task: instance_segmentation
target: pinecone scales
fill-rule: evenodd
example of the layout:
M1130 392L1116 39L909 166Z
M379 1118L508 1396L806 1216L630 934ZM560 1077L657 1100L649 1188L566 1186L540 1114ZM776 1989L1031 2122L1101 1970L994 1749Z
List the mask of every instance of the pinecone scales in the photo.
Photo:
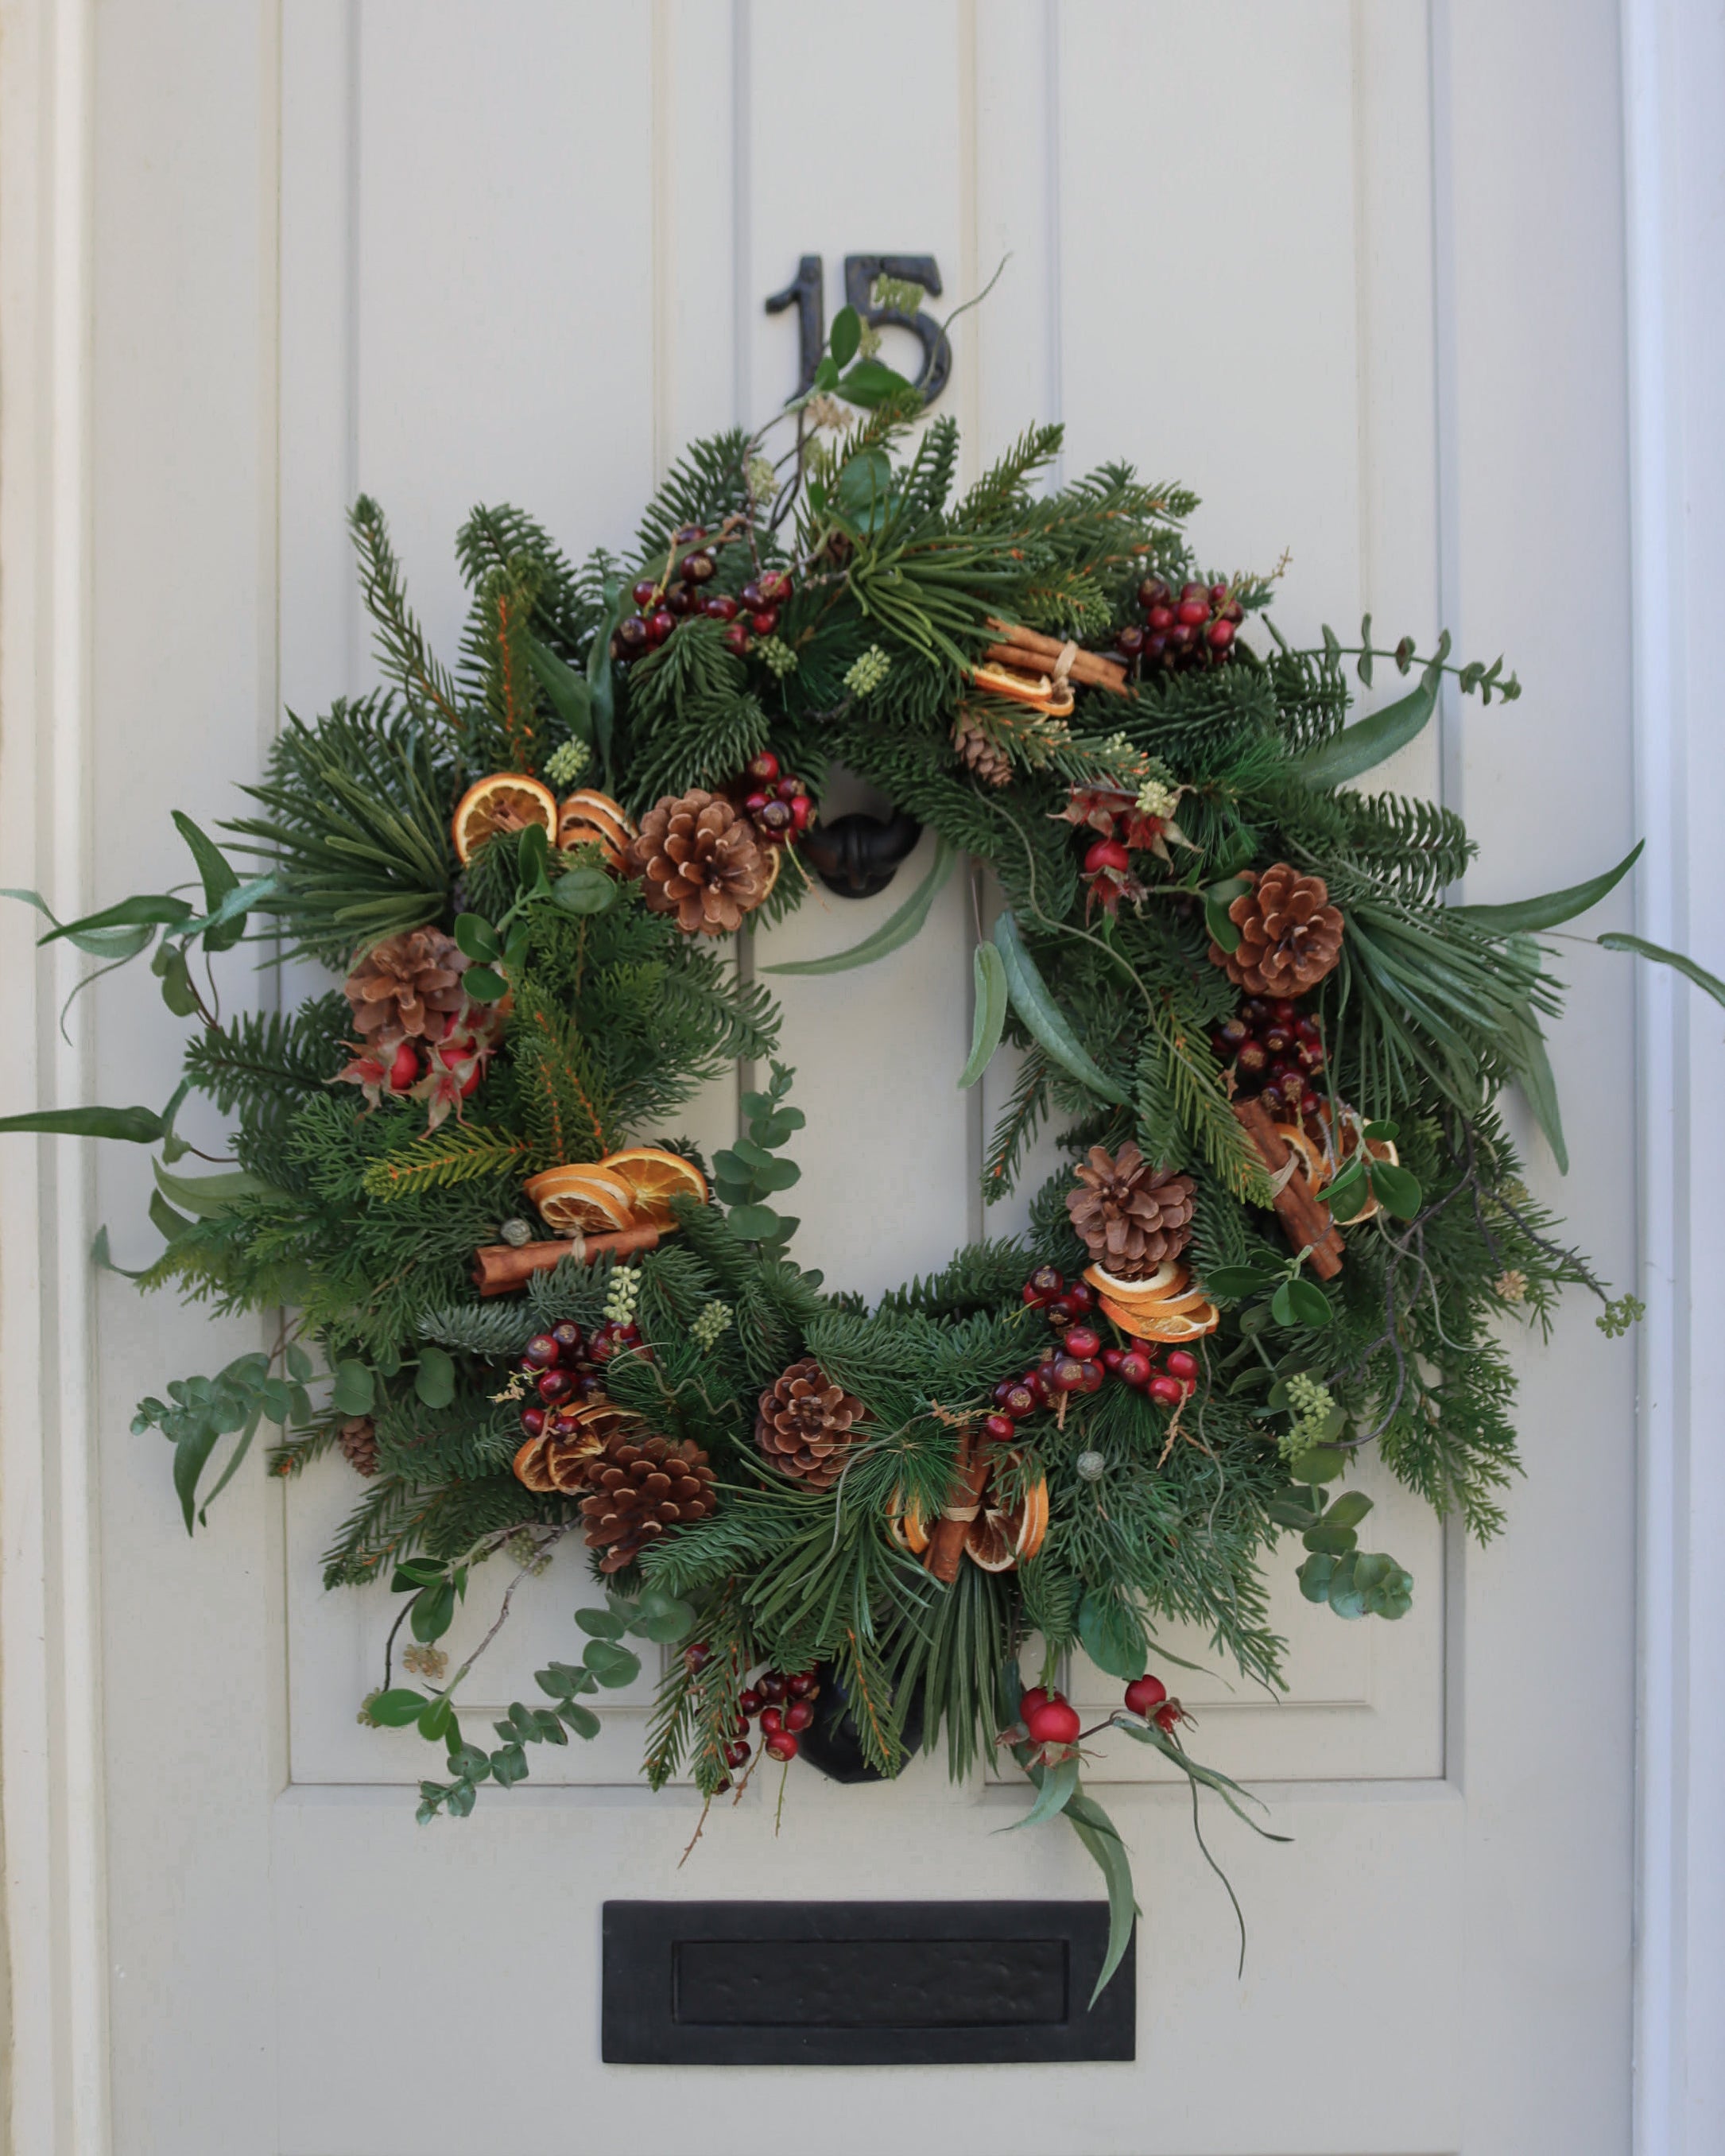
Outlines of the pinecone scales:
M448 1015L462 1010L466 1000L461 977L469 962L451 937L434 927L424 927L383 940L357 961L344 985L361 1047L374 1055L388 1054L406 1040L442 1037Z
M1232 901L1228 917L1240 932L1240 946L1230 954L1213 942L1208 952L1211 963L1222 968L1234 983L1250 994L1289 999L1313 987L1339 963L1344 923L1340 911L1329 904L1327 884L1320 877L1299 874L1290 864L1278 863L1250 878L1253 887Z
M585 1481L593 1493L581 1502L588 1547L604 1552L598 1569L606 1574L620 1571L670 1527L705 1518L716 1509L713 1475L705 1450L691 1440L675 1442L657 1435L639 1438L619 1432L608 1438L602 1450L588 1462Z
M954 730L953 747L960 760L979 782L997 788L1006 786L1012 778L1011 759L978 723L963 719Z
M790 1366L760 1395L756 1429L757 1444L769 1464L818 1491L831 1488L842 1473L850 1449L859 1440L865 1412L861 1401L829 1381L814 1358L805 1358Z
M378 1464L375 1424L370 1416L357 1416L344 1419L338 1432L338 1445L344 1456L360 1476L368 1478L377 1474Z
M665 796L643 817L639 831L629 847L628 869L642 878L644 901L650 911L675 915L684 933L716 935L737 930L744 915L762 902L770 886L768 865L749 820L730 801L696 788L680 797Z
M1111 1157L1102 1147L1091 1147L1086 1162L1076 1169L1079 1188L1068 1194L1066 1202L1073 1228L1087 1245L1093 1260L1119 1280L1142 1280L1181 1253L1189 1240L1195 1196L1194 1179L1147 1163L1136 1145L1128 1141Z

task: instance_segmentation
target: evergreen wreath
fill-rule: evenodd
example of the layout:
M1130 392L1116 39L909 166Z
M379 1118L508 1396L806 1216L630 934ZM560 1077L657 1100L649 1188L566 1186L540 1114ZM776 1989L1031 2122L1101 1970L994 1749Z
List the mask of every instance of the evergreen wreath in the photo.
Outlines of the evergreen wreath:
M1505 1319L1548 1327L1565 1286L1597 1294L1608 1333L1632 1321L1529 1193L1497 1102L1518 1084L1561 1164L1563 1142L1540 1022L1558 1007L1541 935L1594 905L1630 867L1514 906L1445 905L1474 849L1453 812L1350 785L1422 729L1445 675L1486 702L1520 693L1512 675L1373 640L1292 649L1271 621L1271 577L1198 576L1181 529L1195 498L1117 465L1039 493L1060 429L1037 428L956 500L957 431L870 354L845 309L812 390L761 434L729 433L692 448L649 507L629 556L572 563L516 509L477 510L457 540L473 611L453 668L429 649L373 502L351 518L385 687L286 728L221 843L178 814L203 893L140 896L48 932L110 965L148 953L170 1010L196 1023L168 1108L48 1111L3 1124L161 1145L151 1215L166 1248L136 1279L226 1312L275 1312L275 1344L141 1402L133 1429L163 1434L188 1532L270 1423L281 1476L338 1448L364 1485L326 1561L329 1587L388 1585L402 1606L365 1721L419 1728L446 1762L422 1787L422 1820L526 1776L531 1748L597 1732L596 1699L639 1674L626 1636L670 1646L643 1768L655 1789L685 1771L707 1802L799 1751L846 1777L895 1775L912 1748L944 1746L955 1778L1004 1749L1035 1785L1028 1820L1067 1820L1108 1881L1115 1968L1134 1915L1126 1851L1079 1776L1086 1732L1055 1681L1076 1647L1127 1687L1111 1726L1247 1814L1240 1789L1188 1751L1183 1709L1148 1667L1163 1624L1196 1625L1250 1678L1279 1681L1263 1578L1284 1532L1302 1540L1301 1591L1346 1620L1403 1615L1414 1584L1393 1555L1360 1546L1370 1501L1346 1479L1362 1450L1483 1539L1517 1465ZM795 1107L771 993L726 963L725 939L802 901L829 767L858 773L938 838L928 875L875 936L787 975L863 963L912 937L960 854L987 869L996 916L977 943L973 1086L1004 1040L1023 1058L983 1168L988 1200L1009 1192L1034 1135L1052 1119L1073 1162L1034 1195L1028 1235L982 1240L870 1306L794 1260ZM576 1614L585 1642L480 1743L462 1727L442 1638L484 1567L506 1573L498 1615L567 1535L588 1543L604 1602ZM210 960L260 937L342 979L290 1013L222 1014ZM737 1062L758 1067L742 1138L707 1163L675 1134L679 1107ZM234 1120L232 1164L187 1173L175 1115L193 1088ZM1389 665L1413 683L1398 701L1349 724L1353 684Z

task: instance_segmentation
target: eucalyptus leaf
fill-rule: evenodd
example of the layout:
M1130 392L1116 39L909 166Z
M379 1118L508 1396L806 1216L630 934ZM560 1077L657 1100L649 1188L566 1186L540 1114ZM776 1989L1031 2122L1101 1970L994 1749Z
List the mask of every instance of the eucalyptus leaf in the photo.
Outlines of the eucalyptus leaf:
M1600 947L1615 952L1627 952L1675 969L1718 1003L1725 1006L1725 983L1686 956L1627 932L1610 932L1595 939Z
M1369 770L1415 738L1424 729L1435 708L1440 676L1430 667L1410 693L1347 728L1298 760L1294 767L1308 786L1328 792Z
M951 842L942 835L938 838L932 862L922 883L880 928L850 948L821 959L782 963L759 968L764 973L802 976L818 976L845 971L874 962L912 941L924 925L937 893L949 876L957 855Z
M997 918L993 936L1003 961L1010 1001L1029 1032L1047 1055L1101 1097L1124 1107L1131 1105L1128 1095L1099 1067L1079 1040L1049 990L1023 941L1014 915L1008 909Z
M0 1133L16 1132L107 1138L148 1144L159 1141L164 1131L161 1116L142 1106L123 1108L93 1106L90 1107L35 1111L0 1118Z
M1081 1762L1076 1753L1052 1765L1032 1769L1032 1778L1038 1784L1038 1794L1029 1812L998 1832L1008 1832L1042 1823L1059 1815L1078 1789Z
M372 1373L366 1364L354 1358L344 1358L336 1364L331 1406L336 1412L350 1418L371 1413L375 1399L375 1382Z
M973 958L974 988L973 1033L970 1054L957 1081L960 1091L970 1089L981 1079L996 1052L1001 1040L1009 1000L1005 968L999 950L992 942L983 942L976 946Z
M456 1386L456 1368L453 1358L444 1349L429 1344L421 1349L415 1379L415 1394L423 1404L435 1410L449 1406L454 1399Z
M1501 905L1466 905L1450 909L1453 916L1491 934L1537 933L1580 916L1601 901L1629 874L1644 850L1645 841L1640 841L1616 866L1583 882L1538 897Z

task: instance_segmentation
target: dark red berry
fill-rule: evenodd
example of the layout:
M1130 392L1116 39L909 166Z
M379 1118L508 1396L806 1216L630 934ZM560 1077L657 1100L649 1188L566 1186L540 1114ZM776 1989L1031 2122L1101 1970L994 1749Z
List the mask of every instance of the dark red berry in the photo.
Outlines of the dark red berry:
M1177 621L1182 627L1194 629L1200 627L1209 619L1209 611L1207 601L1202 598L1183 601L1175 612Z
M1130 624L1122 628L1116 634L1115 643L1117 650L1127 658L1137 658L1142 652L1145 639L1142 628Z
M1142 1717L1147 1717L1168 1697L1167 1688L1160 1680L1153 1675L1147 1674L1130 1682L1125 1689L1125 1702L1130 1712Z
M794 830L799 834L806 829L813 815L813 802L806 793L800 793L789 803Z
M1015 1421L1024 1418L1035 1412L1039 1404L1034 1390L1022 1380L1017 1380L1009 1386L1004 1398L999 1404L1005 1415Z
M662 607L648 618L647 625L649 640L655 645L663 644L674 630L676 624L675 617Z
M1286 1028L1292 1028L1296 1024L1299 1015L1296 1007L1291 999L1277 999L1270 1008L1270 1014L1276 1024Z
M551 1334L538 1334L531 1338L522 1353L523 1367L530 1370L541 1371L550 1368L560 1360L561 1345Z
M1149 1397L1158 1404L1169 1407L1178 1407L1185 1396L1183 1388L1178 1380L1167 1374L1158 1373L1151 1378L1146 1389Z
M763 1702L758 1691L750 1686L741 1691L738 1696L738 1706L741 1712L746 1716L752 1717L760 1712Z
M1230 588L1226 582L1217 582L1209 586L1209 595L1213 605L1219 607L1226 602L1230 594Z
M752 612L760 609L766 603L761 583L756 580L752 580L742 586L739 596L743 609Z
M752 816L757 816L768 804L772 797L763 792L755 791L747 795L744 805L747 812Z
M782 1702L786 1695L786 1679L783 1674L775 1670L768 1670L755 1679L755 1686L765 1702L773 1705Z
M1099 1336L1091 1326L1075 1324L1067 1330L1063 1344L1065 1353L1081 1359L1094 1358L1100 1353L1101 1343Z
M759 1717L761 1731L763 1737L772 1736L783 1727L783 1714L780 1707L773 1705L763 1707Z
M1055 1361L1050 1382L1057 1390L1065 1393L1076 1393L1083 1389L1086 1382L1086 1363L1076 1358L1064 1354Z
M555 1343L562 1357L566 1360L578 1356L584 1342L581 1327L572 1320L563 1320L551 1327L550 1337Z
M680 576L690 585L698 585L707 581L716 573L716 564L712 554L705 551L698 551L686 557L681 565Z
M794 1733L808 1727L814 1719L814 1711L813 1704L806 1699L793 1700L784 1709L783 1727L788 1731Z
M1307 1090L1301 1094L1299 1106L1301 1116L1309 1118L1318 1114L1322 1103L1319 1096L1314 1091Z
M722 640L727 648L739 657L746 656L749 648L749 632L747 624L738 620L731 620L723 632Z
M521 1426L530 1437L537 1437L542 1433L546 1419L545 1410L542 1408L530 1406L521 1409L520 1419Z
M1015 1425L1012 1419L1005 1414L996 1412L986 1417L983 1425L984 1432L990 1440L998 1442L1009 1441L1014 1435Z
M1241 1070L1252 1075L1266 1070L1269 1060L1266 1051L1259 1042L1249 1039L1240 1046L1235 1059Z
M568 1399L574 1391L574 1379L572 1373L565 1369L553 1368L542 1372L537 1381L537 1389L541 1398L547 1405L555 1405Z
M1275 1009L1270 1002L1263 998L1253 997L1245 1000L1241 1006L1240 1016L1250 1026L1255 1028L1268 1023L1275 1014Z
M1169 1351L1164 1360L1168 1373L1183 1383L1197 1379L1201 1368L1196 1358L1185 1349L1175 1348Z
M1081 1717L1065 1698L1056 1694L1025 1714L1024 1717L1030 1741L1041 1744L1069 1745L1076 1741L1081 1728Z
M1049 1324L1062 1331L1080 1315L1079 1308L1068 1292L1064 1292L1049 1301L1044 1307Z
M1100 1358L1105 1369L1111 1375L1118 1375L1127 1351L1117 1345L1111 1345L1101 1349Z
M771 635L776 629L778 619L778 609L768 607L763 607L753 612L750 616L752 628L756 634L763 637Z
M751 1755L752 1748L748 1741L739 1738L728 1743L725 1748L724 1754L727 1765L733 1768L739 1768L746 1764Z
M794 829L794 817L790 804L779 798L768 798L754 819L765 836L776 840L786 838Z
M762 572L757 581L762 600L772 605L782 605L790 596L793 588L792 580L788 573L781 570L769 570Z
M621 655L625 660L638 656L649 647L650 640L645 619L637 615L627 618L619 624L615 637Z
M1084 1358L1080 1365L1082 1376L1081 1390L1088 1394L1099 1391L1104 1383L1106 1374L1100 1360Z
M798 1754L799 1744L798 1737L788 1730L779 1730L768 1742L765 1748L767 1755L776 1762L788 1763Z
M689 546L704 539L707 535L706 527L696 523L688 523L678 527L672 534L673 546Z
M739 613L738 602L729 594L716 593L707 597L703 603L703 612L709 618L726 622L732 621Z
M1207 598L1205 587L1194 582L1189 582L1183 585L1179 596L1182 602L1189 602L1196 599Z
M787 1679L787 1695L793 1699L812 1699L818 1697L820 1688L818 1676L814 1671L809 1670L788 1676Z
M1140 606L1147 611L1158 606L1166 605L1172 596L1170 587L1162 579L1147 579L1139 586L1138 598Z
M1206 639L1211 649L1219 651L1225 650L1235 637L1234 624L1224 619L1212 621L1206 633Z
M782 768L778 757L770 750L764 750L751 759L746 768L746 775L759 787L768 787L777 782L781 775Z
M1232 1048L1236 1048L1250 1037L1250 1030L1243 1021L1236 1017L1225 1020L1219 1029L1221 1037Z
M692 1674L697 1673L711 1658L711 1649L706 1642L692 1642L685 1648L683 1657L686 1669Z
M659 588L655 579L644 578L635 583L632 588L631 595L637 607L644 614L655 604Z
M788 803L803 795L807 790L801 778L793 774L785 774L778 779L773 789L779 799Z
M1063 1291L1065 1298L1071 1306L1075 1315L1081 1316L1094 1308L1096 1301L1095 1291L1087 1282L1081 1280L1075 1281Z
M1122 1381L1136 1389L1142 1389L1148 1385L1153 1374L1153 1369L1149 1356L1141 1349L1135 1348L1123 1352L1117 1373Z
M733 1735L738 1737L747 1736L749 1730L749 1723L746 1717L740 1716L733 1727Z
M1149 609L1147 619L1148 629L1153 636L1164 636L1176 626L1176 615L1174 608L1168 603L1160 603Z
M700 610L699 596L692 587L680 583L672 588L667 595L665 604L668 611L679 619L686 618Z

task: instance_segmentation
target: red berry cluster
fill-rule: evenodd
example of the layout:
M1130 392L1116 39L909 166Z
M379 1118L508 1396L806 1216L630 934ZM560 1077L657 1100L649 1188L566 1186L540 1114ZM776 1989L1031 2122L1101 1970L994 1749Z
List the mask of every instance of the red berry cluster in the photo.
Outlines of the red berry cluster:
M742 792L742 804L762 839L773 844L793 844L807 829L813 816L813 803L803 782L797 776L783 773L778 757L769 749L751 759L737 789Z
M1232 1065L1238 1091L1243 1096L1258 1094L1272 1096L1288 1120L1317 1116L1323 1103L1316 1086L1326 1060L1321 1029L1316 1019L1300 1010L1294 1002L1253 997L1244 1001L1237 1015L1225 1021L1212 1037L1212 1045L1220 1061Z
M665 642L683 618L703 617L725 624L724 641L740 657L747 653L752 634L764 637L776 630L779 608L791 593L791 578L783 571L768 570L744 585L737 596L704 590L717 572L715 551L698 544L708 536L703 526L680 526L672 536L675 547L689 547L673 576L662 580L643 578L631 588L637 613L620 622L611 646L612 656L627 664Z
M1106 1347L1088 1317L1096 1301L1093 1290L1082 1280L1067 1285L1056 1268L1043 1265L1024 1283L1021 1297L1027 1306L1041 1308L1060 1338L1039 1363L1019 1378L1003 1380L994 1389L995 1412L985 1419L984 1430L990 1438L1003 1441L1011 1437L1015 1422L1042 1409L1055 1406L1063 1394L1097 1393L1111 1376L1164 1406L1176 1407L1195 1390L1200 1366L1190 1353L1177 1348L1165 1352L1157 1344L1133 1338L1126 1348Z
M1115 646L1119 654L1145 669L1184 670L1222 663L1230 654L1244 610L1225 581L1206 586L1189 581L1177 594L1162 579L1146 579L1137 593L1145 625L1129 624L1117 632Z
M798 1756L800 1732L810 1727L820 1688L813 1670L788 1675L770 1668L753 1678L738 1696L739 1713L732 1740L725 1746L726 1762L734 1770L745 1767L751 1755L750 1734L752 1722L758 1717L760 1733L766 1757L783 1763ZM705 1661L706 1650L692 1648L685 1650L685 1661L698 1651Z
M605 1395L601 1367L617 1353L629 1348L650 1358L651 1350L643 1346L639 1327L603 1322L588 1336L576 1322L565 1320L528 1341L518 1366L521 1373L533 1380L539 1403L521 1409L521 1424L530 1436L540 1436L549 1426L557 1435L573 1434L572 1410Z
M1049 1747L1065 1748L1074 1744L1081 1733L1081 1720L1077 1712L1060 1692L1039 1686L1024 1691L1020 1704L1020 1717L1030 1743Z
M1165 1685L1156 1676L1147 1674L1129 1683L1125 1689L1125 1704L1131 1712L1144 1719L1153 1720L1166 1733L1171 1733L1184 1715L1178 1701L1170 1699Z

